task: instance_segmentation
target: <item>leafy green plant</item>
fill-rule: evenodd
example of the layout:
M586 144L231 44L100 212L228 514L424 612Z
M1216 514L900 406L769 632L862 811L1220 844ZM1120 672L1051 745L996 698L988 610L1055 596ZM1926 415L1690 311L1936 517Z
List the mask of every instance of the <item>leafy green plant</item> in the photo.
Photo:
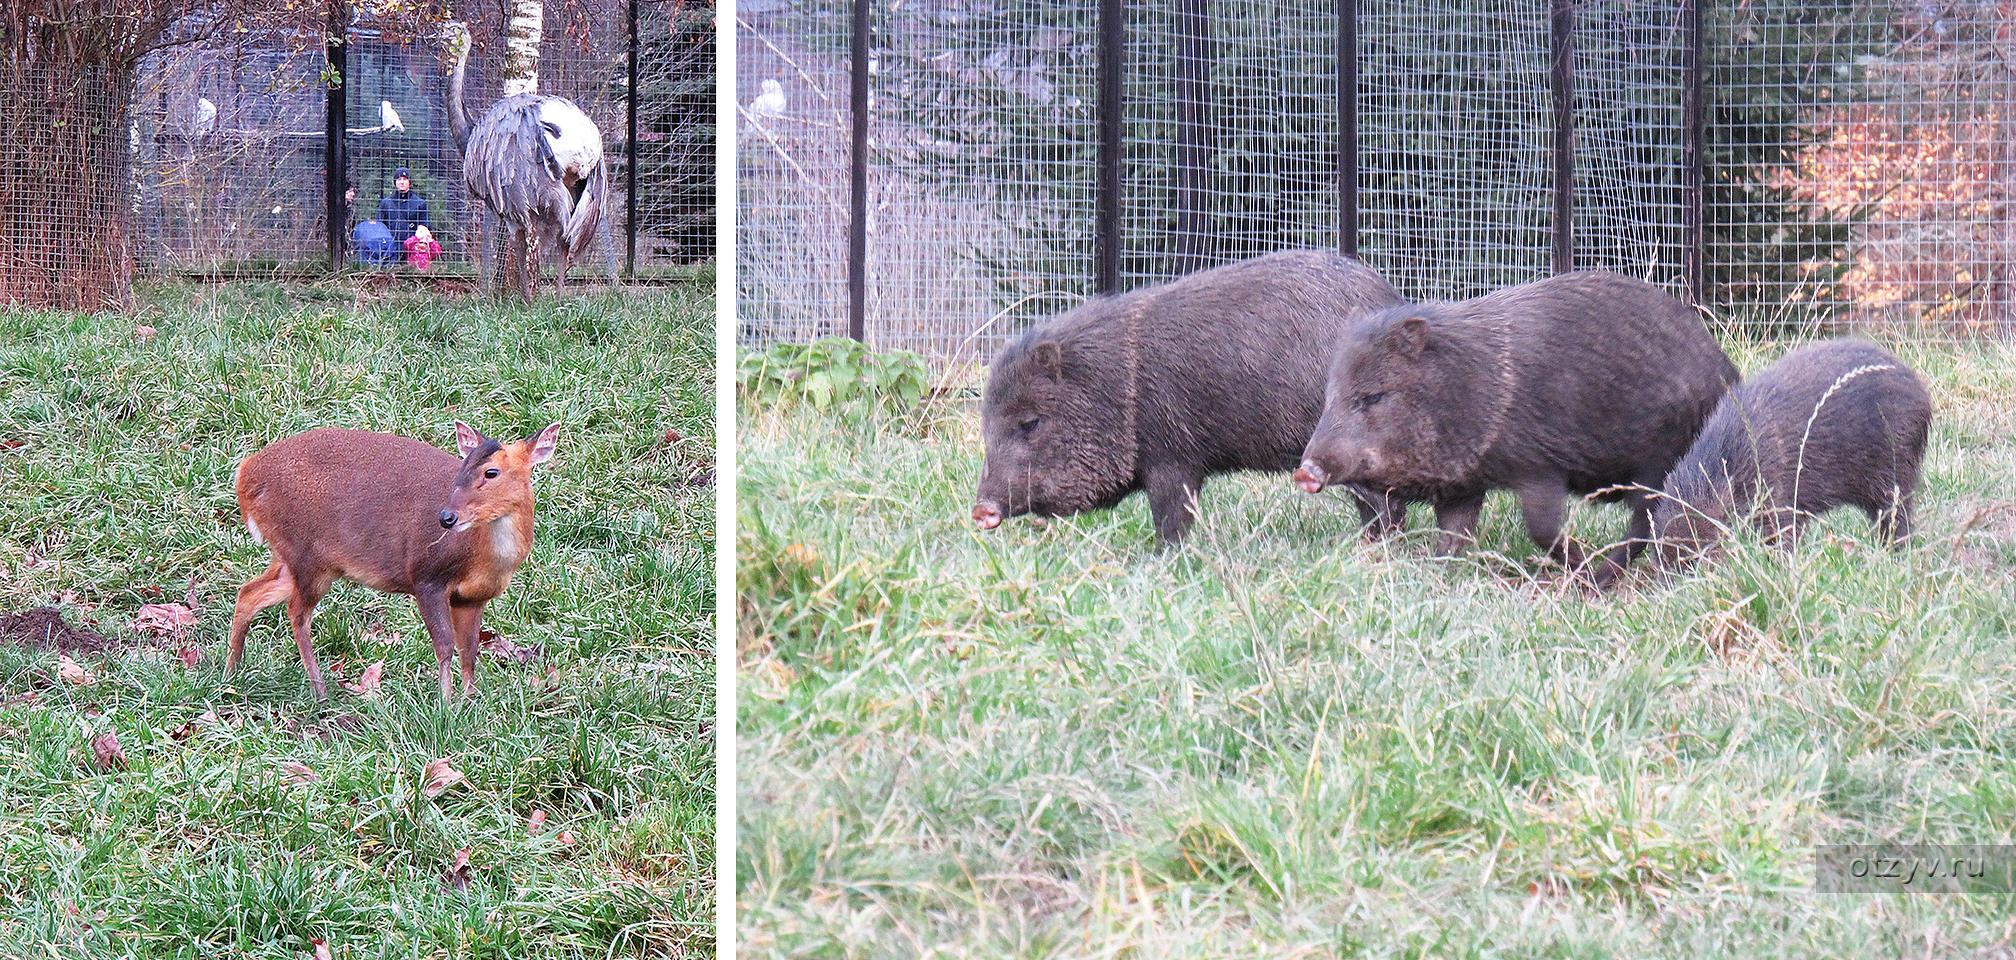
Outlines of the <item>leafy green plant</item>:
M902 414L915 407L930 387L930 371L922 355L906 350L877 352L859 341L835 338L806 343L778 343L759 351L745 352L738 365L737 380L741 395L758 405L786 405L803 401L819 411L867 412L879 409Z

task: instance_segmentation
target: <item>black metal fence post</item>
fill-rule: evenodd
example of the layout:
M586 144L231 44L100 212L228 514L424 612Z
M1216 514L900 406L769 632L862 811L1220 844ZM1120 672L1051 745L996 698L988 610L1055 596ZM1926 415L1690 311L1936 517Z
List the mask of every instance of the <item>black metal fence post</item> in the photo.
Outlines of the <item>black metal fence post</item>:
M326 66L331 80L326 91L324 144L326 220L326 237L329 267L332 272L341 270L344 264L345 229L347 217L345 200L347 159L345 152L348 8L347 0L329 0L325 45Z
M1682 175L1683 202L1682 221L1684 238L1683 275L1689 297L1694 304L1704 303L1706 291L1705 210L1705 87L1700 0L1679 0L1682 32L1683 112Z
M849 242L848 261L849 337L865 343L865 273L867 257L867 164L868 160L870 0L854 0L850 60L850 109L851 121Z
M1175 255L1175 274L1182 275L1207 267L1215 251L1211 217L1212 154L1214 149L1212 67L1215 58L1208 0L1177 0L1174 17L1176 48L1174 87L1176 131L1174 183L1175 218L1172 250Z
M1100 0L1098 19L1097 111L1098 149L1095 188L1095 291L1104 294L1118 293L1120 282L1120 247L1121 175L1124 128L1123 82L1126 0Z
M634 281L636 273L637 219L637 168L639 160L637 111L638 95L638 44L639 32L637 0L627 2L628 24L627 82L626 199L626 278Z
M1337 0L1336 9L1338 38L1336 60L1337 79L1339 211L1339 249L1345 256L1358 256L1357 216L1358 212L1358 132L1357 125L1358 67L1357 0Z
M1551 31L1552 36L1550 77L1554 106L1553 257L1556 274L1574 270L1573 220L1574 216L1574 0L1552 0Z

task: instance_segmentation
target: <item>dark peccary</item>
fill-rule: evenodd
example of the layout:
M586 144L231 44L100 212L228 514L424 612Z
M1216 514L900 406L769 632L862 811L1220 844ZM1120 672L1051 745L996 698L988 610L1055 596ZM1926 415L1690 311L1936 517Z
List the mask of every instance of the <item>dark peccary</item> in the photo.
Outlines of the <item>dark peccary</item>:
M1790 352L1767 369L1745 380L1720 402L1689 451L1665 478L1653 516L1656 561L1666 569L1703 552L1732 521L1749 520L1770 540L1797 535L1802 519L1841 506L1859 506L1893 546L1901 546L1911 531L1913 500L1931 415L1931 399L1916 373L1892 354L1866 341L1846 339L1823 342Z
M985 530L1017 514L1062 515L1114 506L1134 491L1147 491L1157 533L1164 542L1180 541L1193 520L1193 501L1207 475L1234 470L1292 471L1320 413L1329 348L1344 325L1365 311L1401 301L1394 289L1365 265L1331 251L1283 251L1194 273L1170 283L1088 302L1026 333L999 352L990 369L983 400L984 459L972 519ZM1377 511L1361 498L1359 512L1379 532L1404 520L1404 504L1384 505Z
M1294 478L1310 493L1336 482L1403 491L1432 501L1440 530L1438 553L1453 554L1472 541L1486 491L1509 487L1518 498L1529 536L1572 570L1581 568L1584 556L1560 534L1568 492L1633 503L1629 538L1593 572L1597 585L1608 584L1636 556L1649 532L1649 492L1685 450L1737 373L1693 309L1646 283L1608 272L1586 271L1547 278L1460 302L1431 302L1387 308L1364 317L1344 333L1331 362L1324 411Z

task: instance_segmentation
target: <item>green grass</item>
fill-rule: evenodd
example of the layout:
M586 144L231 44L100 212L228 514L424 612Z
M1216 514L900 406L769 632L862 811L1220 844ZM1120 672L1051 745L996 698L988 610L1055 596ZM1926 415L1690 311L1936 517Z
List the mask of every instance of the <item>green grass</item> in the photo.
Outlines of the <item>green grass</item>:
M1788 554L1743 538L1724 561L1663 582L1641 564L1614 594L1594 599L1547 576L1506 497L1487 503L1481 548L1458 560L1432 560L1425 509L1399 542L1363 545L1341 498L1304 496L1281 476L1220 477L1207 486L1193 539L1180 550L1156 550L1143 497L1108 512L978 533L966 518L979 465L978 420L970 402L920 417L855 421L744 407L740 442L737 911L741 943L756 954L801 957L1681 957L2006 956L2014 895L1821 895L1812 891L1814 843L1865 839L2016 843L2016 494L2016 353L2005 347L1902 348L1930 381L1938 410L1921 493L1920 537L1901 554L1877 547L1859 512L1838 511ZM1600 542L1623 534L1623 510L1590 505L1574 511L1579 535ZM1741 346L1738 364L1752 370L1786 347Z
M514 305L412 289L373 292L355 283L173 285L146 290L136 317L0 312L0 445L0 504L0 611L28 609L65 594L64 614L130 646L81 661L98 679L85 687L56 681L56 653L0 644L0 956L303 957L321 939L340 957L506 957L711 956L713 952L713 487L688 478L712 470L712 281L705 277L682 286ZM486 607L485 627L545 650L536 666L480 662L475 700L441 704L431 649L411 600L342 584L322 603L313 631L325 673L342 657L353 681L369 661L384 660L383 696L367 701L330 686L330 701L315 703L279 609L254 626L239 675L221 675L234 591L268 562L236 516L234 466L264 443L319 425L401 432L452 450L456 418L507 440L563 422L557 457L535 473L537 542L506 594ZM193 669L131 631L142 603L180 600L194 590L203 660ZM446 756L468 779L433 799L421 794L423 766ZM115 731L131 765L111 773L91 765L90 736ZM471 848L468 888L452 890L442 880L460 848ZM289 786L280 765L306 763L320 779ZM223 722L189 725L208 710Z

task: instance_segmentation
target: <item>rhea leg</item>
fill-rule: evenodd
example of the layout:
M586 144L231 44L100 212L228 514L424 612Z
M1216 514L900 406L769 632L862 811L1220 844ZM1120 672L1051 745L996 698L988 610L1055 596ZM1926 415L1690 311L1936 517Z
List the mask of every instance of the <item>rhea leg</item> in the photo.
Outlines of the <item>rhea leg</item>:
M242 656L244 642L251 622L260 611L277 604L288 601L294 591L294 583L287 565L276 558L263 573L241 586L235 606L225 669L226 674L234 673Z
M526 305L531 302L539 271L535 258L536 253L530 242L532 235L531 228L525 227L518 230L515 235L515 241L519 254L520 271L519 280L521 296Z
M451 605L451 614L459 656L463 694L467 697L473 696L475 690L474 677L483 603Z

